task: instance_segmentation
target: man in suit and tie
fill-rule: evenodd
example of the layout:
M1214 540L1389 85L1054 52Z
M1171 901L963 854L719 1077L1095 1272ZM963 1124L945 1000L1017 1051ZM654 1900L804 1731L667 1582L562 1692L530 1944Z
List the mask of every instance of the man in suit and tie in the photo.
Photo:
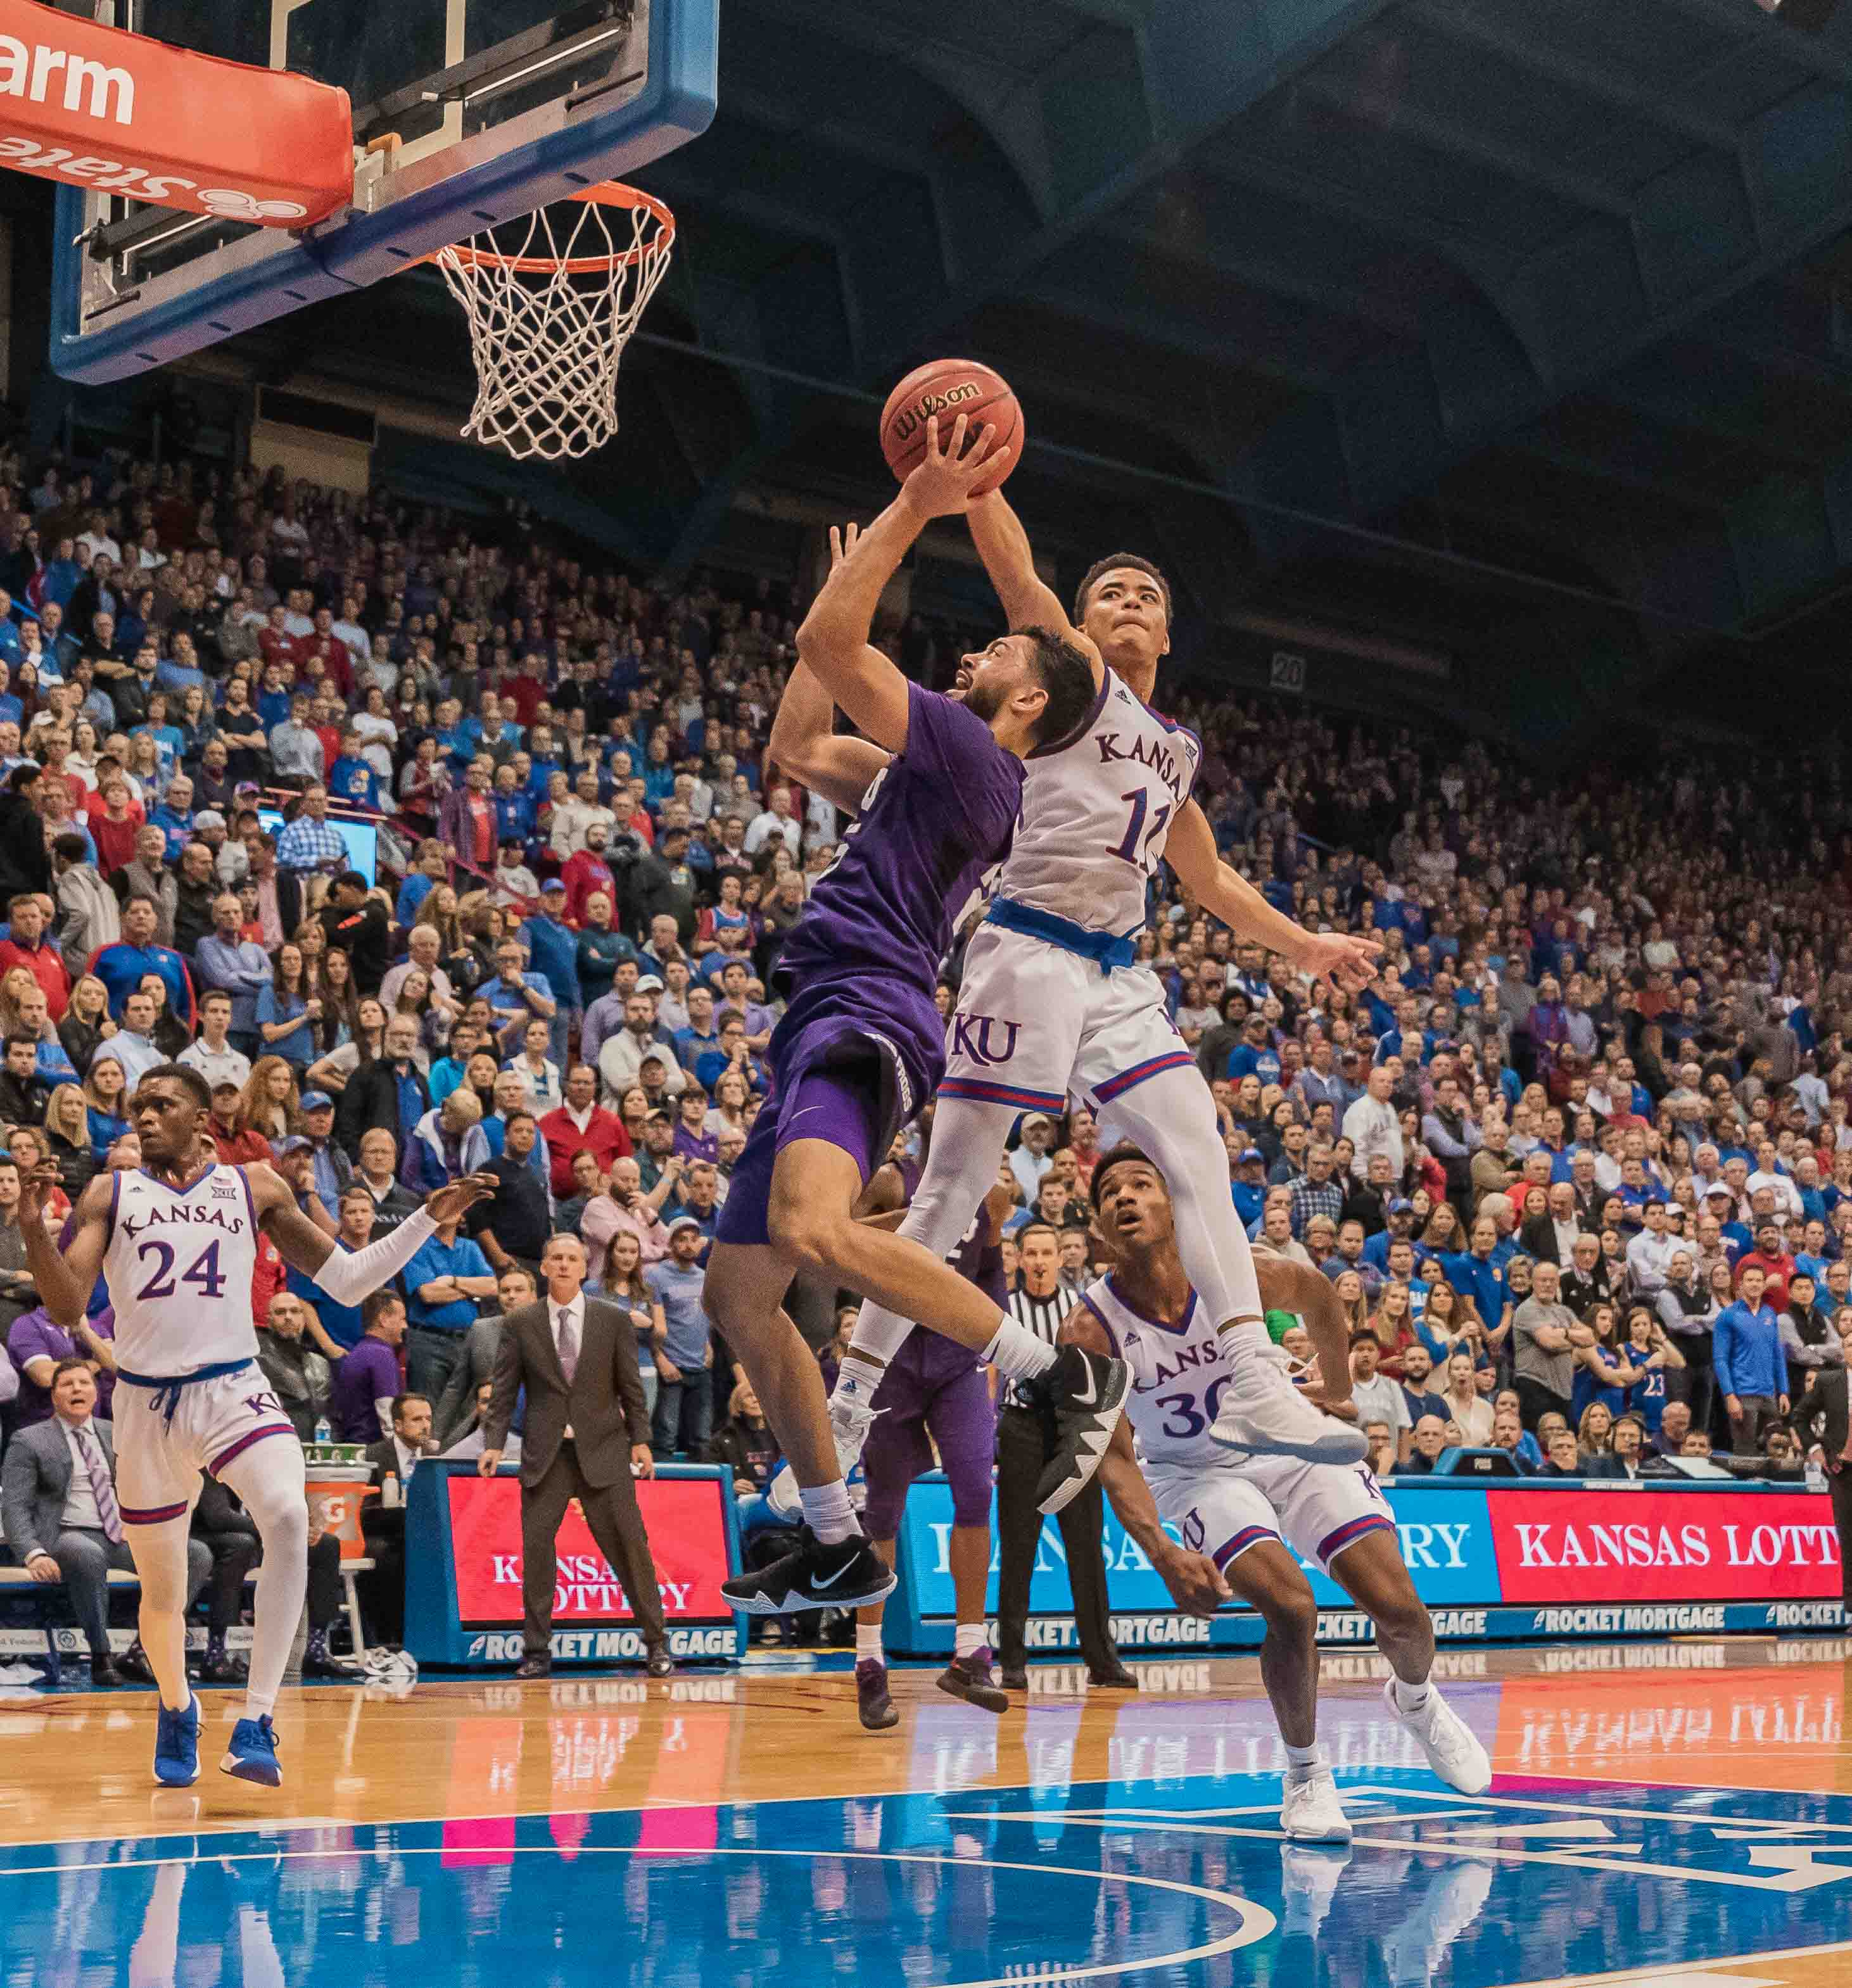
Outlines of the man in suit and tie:
M421 1458L436 1453L432 1434L432 1405L424 1395L406 1392L394 1396L389 1407L393 1433L365 1449L365 1460L372 1466L380 1496L367 1499L361 1510L361 1523L368 1554L376 1562L373 1570L360 1577L360 1591L378 1641L395 1645L403 1642L405 1506L411 1479Z
M673 1673L657 1581L632 1477L653 1476L649 1424L637 1360L635 1328L629 1312L584 1294L586 1256L577 1237L560 1233L548 1240L541 1260L544 1297L506 1315L483 1432L480 1474L495 1475L520 1389L526 1388L526 1414L520 1466L525 1651L515 1675L526 1679L549 1675L552 1618L557 1568L556 1535L569 1502L578 1499L592 1536L624 1590L647 1648L648 1675L661 1678Z
M133 1572L115 1490L112 1426L93 1415L97 1398L94 1378L87 1362L71 1357L58 1362L50 1380L52 1418L18 1432L6 1449L0 1476L0 1509L8 1543L36 1582L65 1584L90 1652L93 1684L115 1686L123 1679L110 1652L107 1629L107 1574L111 1568ZM188 1540L186 1605L190 1608L211 1574L213 1557L202 1540ZM173 1598L151 1598L144 1587L143 1605L158 1599L164 1612L173 1611Z

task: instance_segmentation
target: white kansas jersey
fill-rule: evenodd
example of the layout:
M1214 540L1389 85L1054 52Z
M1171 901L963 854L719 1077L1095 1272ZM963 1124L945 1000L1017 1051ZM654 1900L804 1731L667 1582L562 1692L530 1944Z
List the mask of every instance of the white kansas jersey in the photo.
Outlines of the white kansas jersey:
M1182 1324L1174 1327L1148 1318L1123 1300L1110 1276L1097 1280L1085 1290L1080 1301L1097 1319L1130 1371L1131 1388L1125 1408L1141 1459L1153 1464L1227 1466L1229 1453L1209 1439L1225 1387L1232 1378L1225 1364L1215 1326L1193 1292Z
M1120 936L1143 930L1147 921L1147 885L1161 859L1169 829L1189 796L1201 760L1201 744L1193 732L1158 717L1110 669L1088 724L1071 742L1056 749L1038 749L1026 759L1021 811L1011 849L995 884L995 894L1097 931Z
M133 1374L164 1378L181 1377L204 1367L256 1356L251 1292L257 1258L256 1217L250 1185L243 1168L217 1163L183 1192L141 1170L113 1174L108 1242L103 1263L114 1314L114 1342L120 1365Z

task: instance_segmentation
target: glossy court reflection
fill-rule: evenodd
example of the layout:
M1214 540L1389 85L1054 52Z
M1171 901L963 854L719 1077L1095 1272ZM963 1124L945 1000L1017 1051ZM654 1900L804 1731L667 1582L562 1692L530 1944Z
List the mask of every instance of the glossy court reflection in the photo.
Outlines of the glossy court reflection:
M1844 1729L1849 1646L1675 1645L1604 1651L1448 1653L1450 1698L1492 1750L1499 1777L1487 1797L1461 1798L1421 1770L1401 1729L1381 1719L1374 1660L1362 1654L1327 1661L1324 1735L1357 1830L1348 1854L1284 1845L1276 1827L1279 1747L1245 1662L1145 1665L1138 1699L1087 1699L1076 1672L1037 1672L1026 1709L994 1721L931 1691L930 1672L897 1674L904 1723L879 1740L848 1725L850 1682L840 1672L506 1686L427 1685L402 1699L309 1692L286 1705L289 1810L275 1817L228 1782L152 1801L140 1775L147 1708L134 1698L43 1700L2 1707L10 1771L0 1795L0 1983L320 1983L642 1981L697 1987L769 1978L942 1984L1098 1978L1183 1985L1301 1978L1498 1987L1636 1971L1810 1988L1852 1971L1852 1746Z

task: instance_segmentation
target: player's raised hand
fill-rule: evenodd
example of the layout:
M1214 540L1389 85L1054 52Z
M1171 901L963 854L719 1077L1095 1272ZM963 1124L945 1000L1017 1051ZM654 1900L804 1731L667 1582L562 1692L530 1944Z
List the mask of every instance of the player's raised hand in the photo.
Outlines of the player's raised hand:
M948 435L942 433L937 415L928 418L925 455L903 482L903 496L920 516L933 517L962 512L975 485L997 476L1012 452L1008 447L997 448L995 424L986 424L972 439L968 436L968 419L962 413L955 418Z
M493 1175L478 1173L465 1175L429 1195L424 1205L434 1222L441 1226L458 1219L472 1206L498 1194L500 1183Z
M1233 1591L1215 1563L1206 1556L1177 1547L1156 1564L1156 1569L1180 1609L1200 1618L1212 1616L1233 1597Z
M1376 961L1383 948L1380 939L1359 935L1306 933L1293 962L1313 976L1316 989L1334 986L1353 994L1362 992L1376 976Z
M857 523L851 522L840 527L831 526L829 532L832 571L840 566L853 550L860 536L860 529Z
M62 1188L63 1182L56 1162L46 1160L22 1175L20 1195L17 1213L18 1225L22 1231L31 1223L45 1224L51 1195Z

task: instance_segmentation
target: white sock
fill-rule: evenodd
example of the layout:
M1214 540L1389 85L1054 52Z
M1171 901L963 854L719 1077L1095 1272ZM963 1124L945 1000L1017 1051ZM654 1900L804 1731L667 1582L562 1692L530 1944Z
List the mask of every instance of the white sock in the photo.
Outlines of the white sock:
M955 1658L962 1658L972 1656L985 1646L986 1631L984 1623L960 1623L956 1625L955 1631Z
M1297 1770L1323 1765L1323 1756L1321 1746L1315 1740L1310 1746L1299 1747L1286 1742L1286 1750L1290 1767Z
M847 1484L840 1479L829 1484L799 1490L804 1520L820 1543L826 1545L839 1543L856 1535L860 1529L850 1500Z
M884 1371L861 1359L852 1347L841 1363L836 1381L830 1395L830 1402L851 1402L861 1406L870 1405L884 1375Z
M1045 1372L1055 1364L1058 1351L1026 1327L1005 1316L1000 1320L995 1337L984 1351L982 1358L995 1364L1001 1374L1008 1379L1029 1380Z
M1424 1679L1418 1683L1409 1683L1397 1677L1393 1679L1394 1696L1397 1709L1403 1712L1411 1712L1419 1710L1428 1701L1431 1689L1429 1681Z
M884 1664L884 1655L882 1627L878 1624L870 1625L858 1623L856 1635L856 1652L857 1662L871 1661Z
M1254 1357L1264 1360L1270 1375L1278 1372L1269 1357L1272 1344L1262 1320L1247 1318L1225 1320L1217 1327L1219 1344L1224 1356L1245 1384L1245 1361Z

